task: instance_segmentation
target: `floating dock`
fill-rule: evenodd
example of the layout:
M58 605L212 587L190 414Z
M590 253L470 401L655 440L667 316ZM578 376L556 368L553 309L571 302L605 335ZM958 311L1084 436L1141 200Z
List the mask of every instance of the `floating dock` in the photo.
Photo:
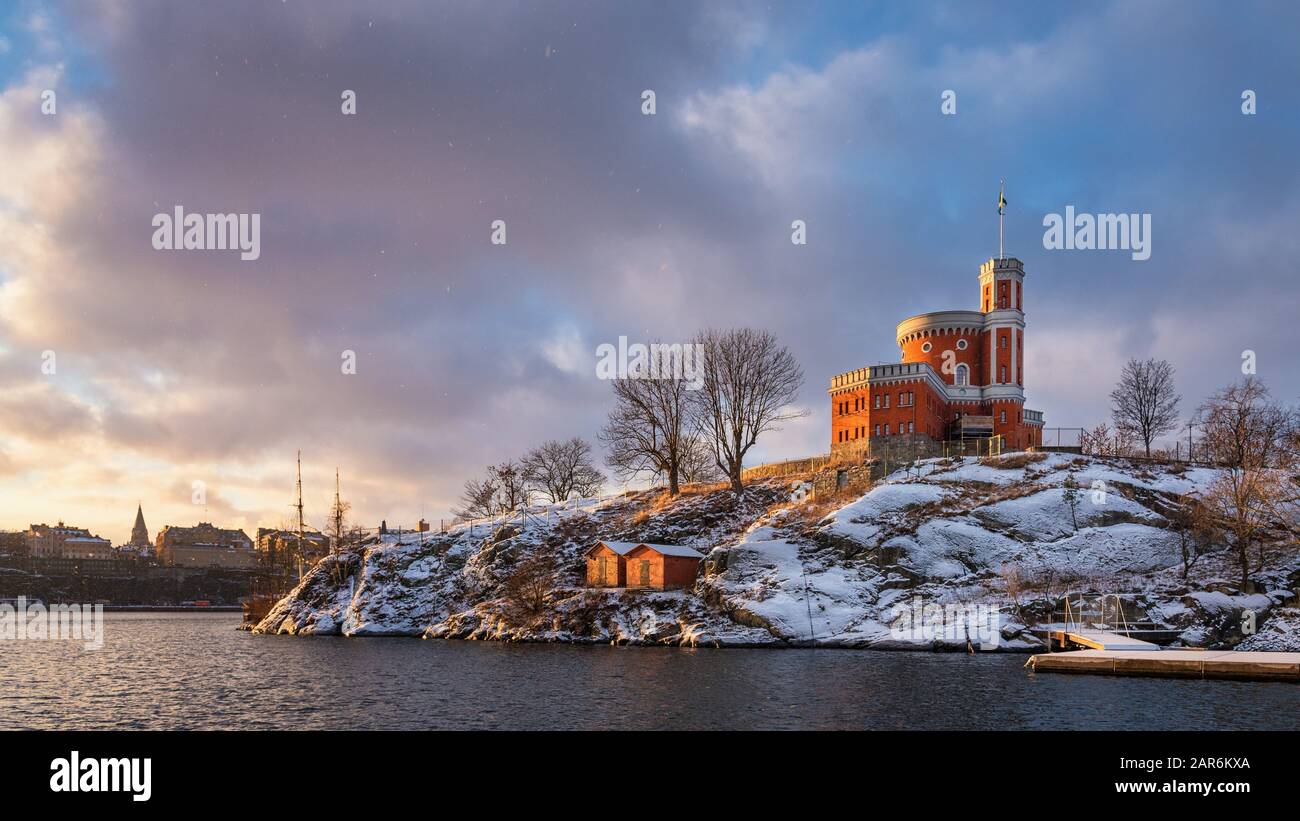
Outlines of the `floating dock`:
M1064 647L1075 645L1094 650L1136 651L1157 651L1161 649L1157 644L1117 633L1099 629L1085 628L1052 630L1049 633L1049 638Z
M1216 651L1194 650L1138 650L1089 649L1032 655L1026 665L1037 672L1048 672L1211 679L1300 682L1300 652Z

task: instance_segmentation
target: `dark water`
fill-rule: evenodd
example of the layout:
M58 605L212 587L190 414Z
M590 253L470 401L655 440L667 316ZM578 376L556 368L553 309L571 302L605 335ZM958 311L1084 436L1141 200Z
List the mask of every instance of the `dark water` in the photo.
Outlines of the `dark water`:
M1262 728L1300 729L1300 685L1276 683L1245 683L1030 674L1022 668L1025 656L940 654L833 650L698 650L375 639L256 637L235 630L236 614L107 614L105 648L85 653L77 643L0 641L0 728L150 728L173 729L308 728L446 729L457 728L584 729L627 728L794 729Z

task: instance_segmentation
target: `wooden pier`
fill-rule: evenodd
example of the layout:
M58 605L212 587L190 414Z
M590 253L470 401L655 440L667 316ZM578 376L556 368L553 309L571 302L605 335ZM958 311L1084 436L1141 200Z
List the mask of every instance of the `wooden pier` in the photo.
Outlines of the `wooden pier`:
M1106 630L1078 627L1070 629L1049 630L1049 639L1064 647L1076 646L1096 650L1133 651L1157 651L1161 649L1157 644Z
M1188 649L1156 650L1093 649L1032 655L1026 665L1036 672L1047 672L1210 679L1300 682L1300 652L1214 651Z

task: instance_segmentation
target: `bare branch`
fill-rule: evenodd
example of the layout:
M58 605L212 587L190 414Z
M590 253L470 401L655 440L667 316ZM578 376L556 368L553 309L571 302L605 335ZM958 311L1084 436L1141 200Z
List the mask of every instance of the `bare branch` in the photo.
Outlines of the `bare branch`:
M769 332L743 328L728 330L706 330L695 339L704 349L703 386L693 397L696 423L711 449L715 464L728 478L734 491L738 493L744 489L740 478L745 456L763 433L779 429L780 422L804 416L808 412L790 408L804 380L803 373L793 356Z
M1168 361L1151 359L1143 361L1132 359L1124 366L1119 383L1111 394L1113 420L1118 434L1131 436L1142 442L1147 457L1151 457L1151 444L1156 437L1175 429L1179 420L1177 409L1181 397L1176 393L1174 382L1174 368Z

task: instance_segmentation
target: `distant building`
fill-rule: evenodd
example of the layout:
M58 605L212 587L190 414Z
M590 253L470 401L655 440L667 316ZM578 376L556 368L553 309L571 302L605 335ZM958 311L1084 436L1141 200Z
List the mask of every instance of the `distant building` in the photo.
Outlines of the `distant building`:
M133 527L130 541L130 545L135 548L147 550L152 547L149 538L142 511L142 507L138 503L137 513Z
M298 552L298 535L296 531L266 528L259 528L257 532L257 550L265 562L274 566L290 568L296 564ZM304 561L308 564L313 564L321 558L330 553L330 538L325 534L315 531L306 531L303 535L302 553Z
M258 555L254 549L252 541L242 530L217 528L210 523L202 522L193 527L166 526L159 531L156 538L156 550L158 562L167 565L201 567L254 568L258 563Z
M38 558L93 559L114 559L113 549L109 540L90 533L87 529L68 526L60 521L57 525L31 524L25 534L27 551L30 556Z
M150 541L142 512L142 508L138 505L130 540L126 544L118 545L115 549L118 559L129 560L152 559L155 555L155 545Z
M0 531L0 555L17 556L22 555L26 555L28 550L26 535L24 531Z
M620 587L656 589L660 590L689 587L694 584L703 555L697 551L686 547L644 543L601 541L587 551L587 584L593 587Z

